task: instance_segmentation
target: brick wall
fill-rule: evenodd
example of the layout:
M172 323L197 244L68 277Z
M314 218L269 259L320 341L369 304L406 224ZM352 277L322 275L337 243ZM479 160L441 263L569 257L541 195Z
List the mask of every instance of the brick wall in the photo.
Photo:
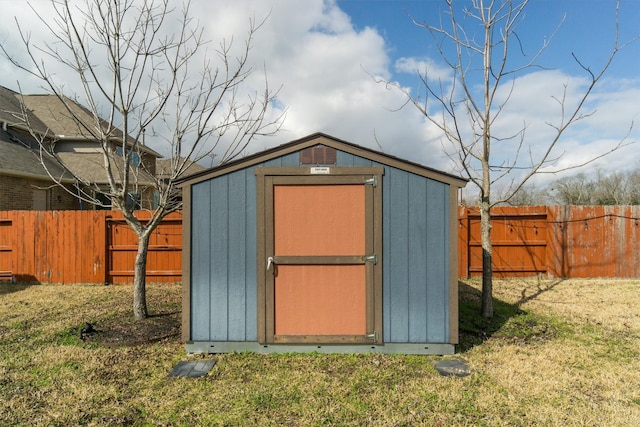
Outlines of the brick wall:
M54 186L50 192L51 197L50 202L50 210L75 210L80 209L80 202L75 196L64 189L58 186ZM93 207L85 207L83 204L83 209L93 209ZM66 187L72 191L73 191L71 185Z
M59 187L54 185L50 182L21 177L0 175L0 210L30 210L34 209L34 192L46 190L47 194L47 205L50 210L68 210L79 209L79 201L71 194Z
M28 210L32 208L33 196L29 180L25 178L0 175L0 210Z

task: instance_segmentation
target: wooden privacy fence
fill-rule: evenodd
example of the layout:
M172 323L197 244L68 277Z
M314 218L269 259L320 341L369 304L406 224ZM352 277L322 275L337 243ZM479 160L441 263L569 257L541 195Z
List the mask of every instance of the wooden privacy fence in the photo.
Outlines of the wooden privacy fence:
M497 277L532 276L537 275L552 277L607 277L640 278L640 206L539 206L535 207L502 207L493 209L492 232L494 247L494 272ZM128 283L132 281L134 260L137 249L137 239L118 211L0 211L0 279L12 279L23 282L52 283ZM147 282L172 282L181 280L182 232L182 213L175 213L165 219L152 236L149 249L147 272ZM459 219L458 272L460 277L481 276L480 216L476 208L459 207Z
M132 283L134 261L137 250L137 237L126 224L121 213L117 211L0 211L0 279L12 279L20 282L53 283ZM147 282L172 282L181 281L182 213L174 213L164 219L152 235L148 251ZM139 218L148 218L148 213L141 212Z
M493 269L496 277L509 277L543 275L549 277L606 277L635 278L640 277L640 206L524 206L520 207L499 207L492 210ZM480 235L480 215L478 209L459 207L459 245L458 270L460 278L482 275L482 251Z

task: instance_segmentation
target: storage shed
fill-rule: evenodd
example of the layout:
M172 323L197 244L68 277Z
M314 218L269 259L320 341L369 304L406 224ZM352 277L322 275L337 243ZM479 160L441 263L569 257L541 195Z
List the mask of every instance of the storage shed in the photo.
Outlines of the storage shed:
M458 338L457 245L457 194L467 180L318 133L193 175L183 182L183 312L182 335L189 353L220 353L236 351L271 352L367 352L432 354L453 354Z

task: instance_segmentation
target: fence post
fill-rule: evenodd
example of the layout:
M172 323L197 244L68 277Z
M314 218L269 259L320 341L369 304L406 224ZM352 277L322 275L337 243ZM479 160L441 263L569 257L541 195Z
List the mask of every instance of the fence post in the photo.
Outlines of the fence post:
M469 278L469 258L468 260L469 252L469 236L468 209L464 206L458 206L458 277Z
M104 267L103 280L105 284L112 284L110 278L109 273L111 269L111 264L112 260L111 258L112 254L110 249L112 236L111 235L112 231L110 222L112 218L112 216L108 214L108 211L103 211L104 213L102 224L103 224L103 228L104 244L102 245L103 251Z

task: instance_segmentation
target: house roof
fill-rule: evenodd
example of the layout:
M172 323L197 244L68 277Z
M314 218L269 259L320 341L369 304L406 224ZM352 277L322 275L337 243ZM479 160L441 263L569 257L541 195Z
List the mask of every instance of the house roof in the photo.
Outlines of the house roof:
M54 140L64 139L69 140L96 140L91 134L90 129L95 128L95 119L91 111L72 99L51 94L20 94L7 88L0 86L0 122L6 122L8 126L23 130L27 129L26 119L31 128L36 132ZM139 149L156 157L163 157L159 153L146 146L138 145ZM121 138L123 132L116 127L112 133L115 138ZM24 118L22 114L21 102L26 108L28 117ZM99 118L102 125L106 128L107 122ZM129 144L134 142L134 138L128 137Z
M23 123L21 119L22 113L19 97L19 93L0 85L0 122L6 123L11 127L16 127ZM45 125L34 116L32 119L34 126L41 128Z
M172 171L172 167L171 164L176 160L169 158L169 159L156 160L156 176L161 179L164 178L169 178ZM185 169L181 175L181 178L185 178L189 176L206 170L206 168L190 160L180 157L179 161L184 162L188 165Z
M51 181L50 177L47 173L47 169L51 175L59 179L63 182L75 182L72 178L64 169L53 156L45 152L43 154L42 161L44 165L39 162L39 151L31 149L21 140L21 135L8 130L4 130L0 129L0 174Z
M108 180L106 171L104 165L103 153L85 153L61 152L56 154L60 160L67 168L71 172L79 179L84 182L100 185L108 185ZM132 177L137 175L137 179L130 181L142 186L150 186L155 184L154 177L141 168L134 168L130 166L129 171ZM116 166L120 166L120 170L113 172L117 173L116 180L121 178L121 170L124 162L121 157L110 154L112 165Z
M464 178L377 151L348 142L323 133L315 133L306 137L227 163L197 173L180 180L181 184L189 185L241 169L262 163L268 160L320 144L376 162L410 172L418 175L461 188L467 184L468 180Z

